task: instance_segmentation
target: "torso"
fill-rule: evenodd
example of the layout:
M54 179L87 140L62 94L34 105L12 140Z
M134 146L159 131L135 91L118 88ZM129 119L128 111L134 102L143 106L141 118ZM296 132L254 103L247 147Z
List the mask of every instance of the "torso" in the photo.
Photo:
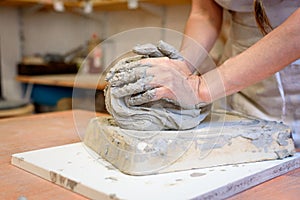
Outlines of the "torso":
M277 74L277 78L273 76L259 83L249 87L236 94L235 94L228 98L227 102L232 109L260 118L272 120L283 121L291 126L295 133L298 129L297 135L300 136L300 62L298 61L289 65ZM253 11L253 0L214 0L225 9L229 11L231 18L231 27L228 40L227 40L223 56L220 62L222 62L229 58L242 52L251 46L263 37L258 28L257 27ZM300 5L300 0L265 0L263 1L266 12L271 24L274 28L278 26L290 16ZM279 84L282 84L285 98L283 98L279 91ZM286 102L285 116L282 117L283 113L283 102Z

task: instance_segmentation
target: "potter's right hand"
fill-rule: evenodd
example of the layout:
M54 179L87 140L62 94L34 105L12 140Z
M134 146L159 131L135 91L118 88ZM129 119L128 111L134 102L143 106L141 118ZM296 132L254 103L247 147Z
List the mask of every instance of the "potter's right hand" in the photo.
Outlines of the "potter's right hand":
M184 70L188 69L190 71L188 72L194 73L195 71L195 67L185 60L181 53L173 46L161 40L160 40L156 47L155 45L150 43L141 45L136 45L133 49L132 51L137 54L139 55L143 55L152 58L163 57L167 57L171 59L179 60L185 62L185 65L181 66L185 68Z
M192 109L208 105L202 101L199 95L200 76L192 75L186 66L185 62L178 60L166 58L168 57L143 59L132 61L139 57L135 57L130 60L126 59L121 60L114 69L107 77L107 79L111 87L111 94L118 98L127 98L126 102L131 106L141 105L147 103L163 99L181 107L185 109ZM118 67L118 65L126 65L126 67Z

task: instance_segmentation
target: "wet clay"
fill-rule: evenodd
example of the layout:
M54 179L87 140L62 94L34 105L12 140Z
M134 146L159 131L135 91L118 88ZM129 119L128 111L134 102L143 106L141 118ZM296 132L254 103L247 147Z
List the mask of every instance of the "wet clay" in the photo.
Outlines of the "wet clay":
M182 130L191 129L199 125L209 113L210 109L210 105L200 106L193 108L183 108L170 99L162 99L154 102L146 103L141 103L153 98L155 94L155 89L147 88L147 83L151 82L151 77L146 77L146 69L152 66L141 64L139 60L150 57L157 57L166 56L172 59L184 60L175 48L168 44L162 41L160 41L157 47L151 44L141 45L136 46L132 51L141 55L125 58L121 60L111 68L106 77L108 84L105 90L105 102L107 110L113 117L116 123L120 128L134 130ZM125 80L128 84L125 85L121 84ZM139 84L130 84L135 81ZM127 95L130 93L134 93L136 95Z
M146 76L146 71L150 66L140 63L141 59L163 55L179 59L177 51L168 46L164 47L157 47L153 45L138 46L133 51L144 54L122 59L116 65L112 67L107 75L108 85L105 91L105 102L108 110L113 118L95 118L90 122L84 139L84 143L121 171L133 175L141 175L161 173L231 164L235 164L276 159L281 159L294 154L295 150L290 129L284 124L251 118L233 113L219 112L210 112L210 105L188 109L181 107L170 99L166 99L144 104L138 102L145 102L143 98L151 100L155 94L155 90L147 88L147 84L152 78ZM202 174L191 174L192 177L202 176ZM138 80L140 84L130 84ZM129 94L135 93L134 98ZM126 85L122 84L126 79Z
M170 172L232 164L231 165L243 163L254 162L277 159L282 159L295 153L294 143L291 137L291 131L285 124L257 119L256 119L234 113L216 112L214 111L197 127L191 130L171 131L146 131L126 130L117 126L112 118L104 117L93 119L89 125L84 140L84 144L88 146L118 169L125 173L133 175L143 175ZM193 178L200 174L193 174Z

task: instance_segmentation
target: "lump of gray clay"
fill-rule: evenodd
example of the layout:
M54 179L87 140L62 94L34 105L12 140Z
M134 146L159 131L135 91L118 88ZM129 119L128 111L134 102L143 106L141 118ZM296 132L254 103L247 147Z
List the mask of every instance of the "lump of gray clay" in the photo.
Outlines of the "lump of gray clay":
M112 84L118 82L118 79L128 79L128 83L136 76L142 76L140 75L128 75L131 68L141 67L141 68L146 66L138 66L135 61L150 57L155 57L166 56L172 59L177 59L182 60L183 58L175 48L168 44L162 41L160 41L157 47L155 45L149 44L136 46L133 51L141 55L137 56L131 57L120 60L117 64L112 67L106 77L108 84L105 90L105 102L107 110L113 117L116 123L120 128L134 130L184 130L191 129L199 125L200 122L204 120L209 113L210 109L210 105L208 105L201 107L187 109L179 106L167 99L162 99L157 101L136 106L129 106L128 101L130 95L125 96L127 91L119 90L124 85ZM118 71L122 71L122 77L117 77L114 73ZM133 90L136 88L130 88ZM141 98L145 98L142 95Z

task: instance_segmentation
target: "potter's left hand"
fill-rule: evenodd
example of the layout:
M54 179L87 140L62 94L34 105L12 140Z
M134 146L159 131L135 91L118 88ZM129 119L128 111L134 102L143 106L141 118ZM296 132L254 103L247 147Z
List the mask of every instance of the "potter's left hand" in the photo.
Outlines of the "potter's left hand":
M163 99L174 103L185 109L191 109L207 105L201 99L199 95L199 87L201 83L200 78L202 77L191 74L190 70L186 67L186 63L180 60L170 59L166 57L162 57L160 58L153 58L143 59L131 62L127 62L126 64L131 66L126 68L127 70L114 71L114 75L110 78L108 80L111 85L112 93L114 95L118 98L128 96L127 103L132 106L139 105L146 103Z
M150 43L141 45L137 45L131 50L135 53L139 55L142 55L150 57L167 57L171 59L174 59L184 61L184 59L180 53L176 48L169 44L161 40L160 40L157 45L157 46L153 44Z

